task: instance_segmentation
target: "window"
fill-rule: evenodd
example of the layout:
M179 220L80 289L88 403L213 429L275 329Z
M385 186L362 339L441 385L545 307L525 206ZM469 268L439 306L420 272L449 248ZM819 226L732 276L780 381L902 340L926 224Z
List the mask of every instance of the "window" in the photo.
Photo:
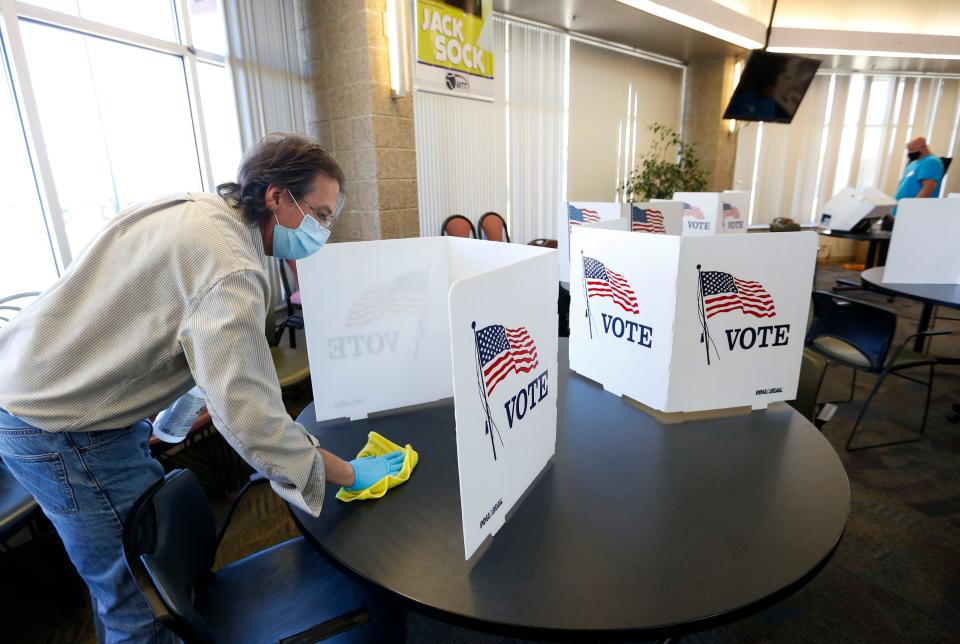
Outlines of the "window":
M0 168L20 183L30 180L32 192L16 191L21 202L34 193L31 203L5 203L3 207L16 208L18 227L3 239L18 251L4 254L19 258L19 271L5 270L0 280L0 295L19 290L44 290L115 214L129 206L171 192L213 190L216 183L234 179L240 156L240 139L233 92L225 58L226 43L222 0L140 0L32 0L28 3L4 3L18 13L2 50L12 72L0 90L0 125L6 141L23 141L21 148L3 156ZM59 254L59 265L51 259Z
M0 219L3 223L4 232L0 237L0 297L17 293L38 290L55 281L58 276L57 266L44 220L35 178L32 169L5 58L0 50L0 139L3 143L3 152L0 156L0 174L7 189L0 203Z

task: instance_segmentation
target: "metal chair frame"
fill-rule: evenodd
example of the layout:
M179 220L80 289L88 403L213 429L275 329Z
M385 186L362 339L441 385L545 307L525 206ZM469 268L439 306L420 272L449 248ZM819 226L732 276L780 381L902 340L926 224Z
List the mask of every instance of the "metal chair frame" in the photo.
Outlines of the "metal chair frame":
M454 214L445 219L441 226L441 236L450 236L447 232L447 226L449 222L456 220L462 220L468 223L471 234L471 238L477 239L478 237L477 232L472 222L466 217L460 214Z
M490 211L483 214L478 221L477 226L477 231L481 239L487 239L483 226L484 222L487 218L495 218L499 220L502 226L504 238L505 242L510 243L510 238L506 222L500 214L492 211Z

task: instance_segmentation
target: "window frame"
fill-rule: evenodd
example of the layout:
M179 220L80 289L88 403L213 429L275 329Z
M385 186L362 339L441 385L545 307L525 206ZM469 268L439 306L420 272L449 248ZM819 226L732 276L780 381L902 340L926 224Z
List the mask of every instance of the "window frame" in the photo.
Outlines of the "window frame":
M175 55L182 60L203 190L209 191L214 188L212 160L208 145L206 124L202 107L198 63L206 63L229 70L228 56L193 47L188 0L169 0L177 28L178 41L170 41L45 8L17 0L0 0L0 32L35 180L47 228L52 238L57 274L61 276L73 259L52 170L44 141L43 131L20 27L21 20L70 31L82 35L134 46L160 53Z

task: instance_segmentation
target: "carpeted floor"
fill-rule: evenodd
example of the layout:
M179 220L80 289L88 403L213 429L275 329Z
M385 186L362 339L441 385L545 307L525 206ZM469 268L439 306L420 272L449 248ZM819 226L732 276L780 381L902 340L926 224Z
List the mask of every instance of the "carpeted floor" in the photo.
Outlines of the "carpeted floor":
M843 541L831 562L803 589L772 608L728 626L683 637L688 642L943 642L960 640L960 424L946 420L952 403L960 403L960 368L944 367L937 374L926 439L920 443L849 453L842 449L858 406L844 403L823 430L845 465L851 482L851 515ZM95 642L87 601L74 575L60 555L55 536L48 536L0 556L0 642ZM282 501L262 486L244 500L221 547L218 565L298 535ZM861 440L900 436L919 425L923 399L922 386L892 377L871 406ZM456 628L412 612L407 618L407 642L466 642L486 643L516 641ZM903 298L889 303L885 297L860 290L847 295L893 309L899 316L898 336L904 337L915 330L921 306ZM832 367L827 374L820 399L839 399L845 397L851 372ZM957 329L958 334L935 339L934 351L960 357L960 323L945 321L938 326ZM832 268L819 269L817 287L828 288L838 275L855 276ZM863 401L873 380L868 376L859 378L855 401ZM228 501L221 499L214 502L221 515Z

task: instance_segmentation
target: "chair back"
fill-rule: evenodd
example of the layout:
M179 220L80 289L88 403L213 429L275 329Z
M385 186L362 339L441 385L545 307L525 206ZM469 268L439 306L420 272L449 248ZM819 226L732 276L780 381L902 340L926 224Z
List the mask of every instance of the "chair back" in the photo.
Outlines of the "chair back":
M172 471L143 494L134 505L124 526L123 543L124 555L133 577L159 620L177 635L189 642L213 642L213 633L193 604L194 587L208 576L213 566L217 542L214 520L207 498L195 475L185 468Z
M860 352L870 363L870 371L878 372L882 369L893 341L896 328L896 314L884 308L824 291L816 291L812 294L813 304L813 319L806 338L807 344L820 337L836 338L845 342Z
M528 245L555 249L558 248L558 241L554 239L549 239L539 238L529 241Z
M447 218L443 223L441 229L441 236L453 236L467 238L477 238L476 231L471 221L462 215L454 214Z
M18 313L29 304L31 299L40 295L40 292L24 292L0 298L0 328L14 317Z
M811 422L815 421L817 402L821 385L828 366L827 360L817 353L809 348L804 348L802 359L800 375L796 398L788 403L792 406Z
M481 238L494 241L510 242L506 224L503 218L497 212L487 212L481 216L478 222L478 227Z

